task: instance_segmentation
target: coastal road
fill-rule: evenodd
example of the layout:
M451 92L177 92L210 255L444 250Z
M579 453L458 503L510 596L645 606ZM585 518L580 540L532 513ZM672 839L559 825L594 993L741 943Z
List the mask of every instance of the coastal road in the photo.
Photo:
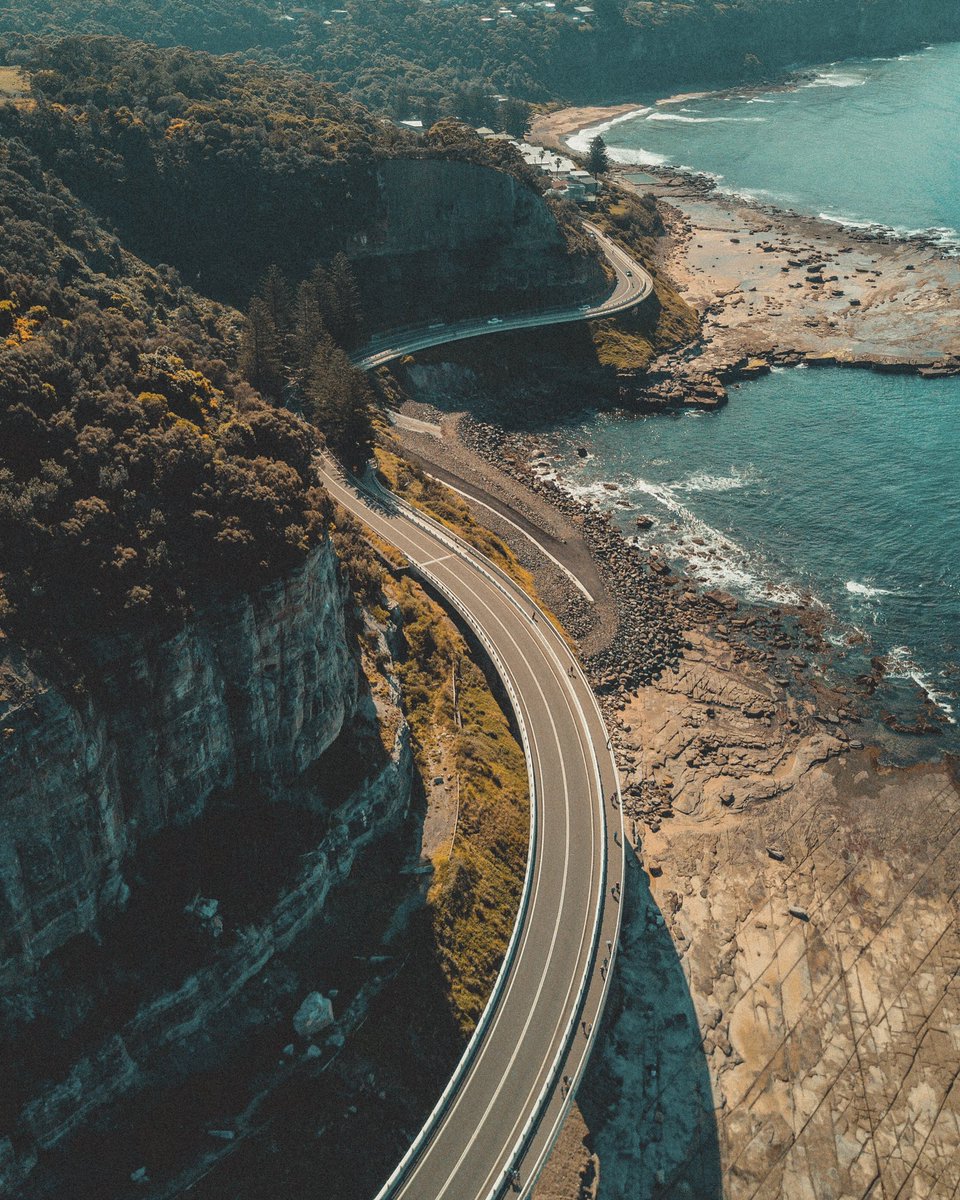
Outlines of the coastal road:
M591 1048L610 979L619 930L624 863L618 780L604 722L590 687L562 636L522 589L454 534L403 504L373 482L359 483L326 458L317 461L320 479L332 497L369 528L402 551L414 569L472 627L504 681L521 732L531 786L531 841L523 896L514 932L491 999L450 1083L403 1161L380 1193L378 1200L489 1200L497 1196L529 1194L563 1122Z
M436 322L426 327L390 331L374 338L353 357L354 364L364 369L374 369L396 359L437 345L515 330L536 328L549 325L601 319L622 313L647 299L653 292L653 280L649 273L591 223L585 222L584 227L596 240L616 274L615 288L602 303L527 313L515 313L450 323Z

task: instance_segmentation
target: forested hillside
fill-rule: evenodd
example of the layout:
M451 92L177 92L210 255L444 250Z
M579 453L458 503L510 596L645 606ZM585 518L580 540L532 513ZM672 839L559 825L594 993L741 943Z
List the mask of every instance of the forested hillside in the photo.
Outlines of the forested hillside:
M776 74L792 65L857 54L888 53L930 40L960 36L960 10L953 0L623 0L557 0L553 9L522 3L429 3L424 0L323 0L318 4L286 7L271 0L156 0L64 0L53 7L39 0L22 0L0 15L0 34L117 33L165 45L181 44L218 53L244 52L305 69L373 107L403 119L416 116L428 123L450 115L519 132L526 102L634 99L651 89L755 79Z
M262 401L236 372L239 316L184 289L172 269L152 270L129 256L19 142L0 143L0 621L30 638L71 629L174 615L208 587L245 586L297 564L324 532L327 499L311 484L310 459L316 437L304 422Z
M370 434L368 385L344 353L366 335L368 318L418 317L432 304L464 308L541 302L541 294L579 295L604 283L596 255L563 228L513 147L487 144L456 123L442 123L423 140L397 130L303 74L112 38L71 38L54 45L37 41L22 61L31 96L0 106L0 617L30 638L48 629L181 614L212 585L244 587L295 566L324 532L326 500L310 483L317 427L347 457L364 455Z

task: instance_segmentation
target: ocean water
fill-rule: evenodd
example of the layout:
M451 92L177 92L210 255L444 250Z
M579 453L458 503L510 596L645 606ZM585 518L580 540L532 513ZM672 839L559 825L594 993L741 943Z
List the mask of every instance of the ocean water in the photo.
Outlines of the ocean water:
M713 176L721 188L757 200L857 226L880 226L905 234L923 232L956 253L960 250L960 45L952 42L891 59L854 60L823 67L796 87L752 93L719 94L639 108L635 115L579 133L570 144L582 150L596 129L602 129L613 159L628 163L682 167Z
M796 368L741 385L722 412L634 418L599 414L558 430L557 476L573 493L612 511L626 536L660 547L704 588L721 588L754 602L810 602L824 607L841 672L862 673L873 655L887 656L887 675L879 700L904 716L915 714L922 693L938 707L948 745L960 750L960 745L960 586L960 379L931 381L856 370ZM638 535L635 522L641 512L655 519L654 529ZM582 445L591 453L584 461L575 452Z

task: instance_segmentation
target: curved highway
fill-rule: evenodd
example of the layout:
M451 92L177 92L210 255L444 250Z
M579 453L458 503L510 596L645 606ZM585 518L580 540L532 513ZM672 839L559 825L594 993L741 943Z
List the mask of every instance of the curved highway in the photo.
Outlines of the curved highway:
M415 571L470 625L503 680L516 717L527 762L531 797L531 838L523 893L515 928L489 1002L446 1090L401 1163L379 1193L377 1200L494 1200L502 1195L528 1195L556 1139L592 1047L606 995L618 940L625 862L619 783L608 733L591 688L563 637L518 585L448 529L406 505L374 482L363 484L345 475L333 461L318 460L319 477L333 498L407 557ZM651 294L654 282L648 273L592 225L587 226L616 272L615 289L602 304L392 332L373 340L354 361L368 370L431 346L498 332L607 317L630 309Z
M489 1004L447 1090L408 1154L377 1200L486 1200L506 1194L529 1194L559 1130L589 1053L604 1001L618 936L624 865L618 781L606 730L590 686L558 631L517 585L449 531L399 502L390 494L347 478L333 463L321 459L319 478L334 499L404 553L419 574L464 616L486 648L505 683L520 724L531 780L532 833L526 884L513 939Z
M596 239L616 274L615 290L601 303L532 313L515 313L498 317L478 318L452 323L436 322L425 328L398 330L379 335L373 339L354 356L355 364L364 369L373 369L408 354L451 342L514 330L535 328L547 325L600 319L624 312L645 300L653 291L653 278L593 224L585 222L584 227Z

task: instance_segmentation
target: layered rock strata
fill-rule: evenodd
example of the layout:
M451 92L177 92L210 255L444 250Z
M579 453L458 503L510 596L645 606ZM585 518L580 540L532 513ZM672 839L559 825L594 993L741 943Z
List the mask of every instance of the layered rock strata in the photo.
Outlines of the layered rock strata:
M41 1157L118 1100L191 1074L193 1056L209 1057L211 1041L226 1045L265 1021L259 1005L296 1008L288 966L268 983L265 968L322 919L328 897L367 847L399 824L409 807L413 780L409 736L390 669L389 629L367 629L381 667L373 691L365 678L356 628L358 617L332 548L326 543L302 567L259 591L207 606L171 637L116 635L85 649L92 666L69 688L31 669L14 648L5 646L0 743L0 926L4 934L0 997L0 1039L18 1058L0 1117L0 1194L18 1194ZM180 875L216 880L233 896L230 903L178 894ZM255 864L248 891L262 888L257 906L244 901L244 881L231 876L231 861ZM247 849L229 853L263 835L265 864ZM243 992L256 980L256 1001ZM207 849L186 863L196 844Z

